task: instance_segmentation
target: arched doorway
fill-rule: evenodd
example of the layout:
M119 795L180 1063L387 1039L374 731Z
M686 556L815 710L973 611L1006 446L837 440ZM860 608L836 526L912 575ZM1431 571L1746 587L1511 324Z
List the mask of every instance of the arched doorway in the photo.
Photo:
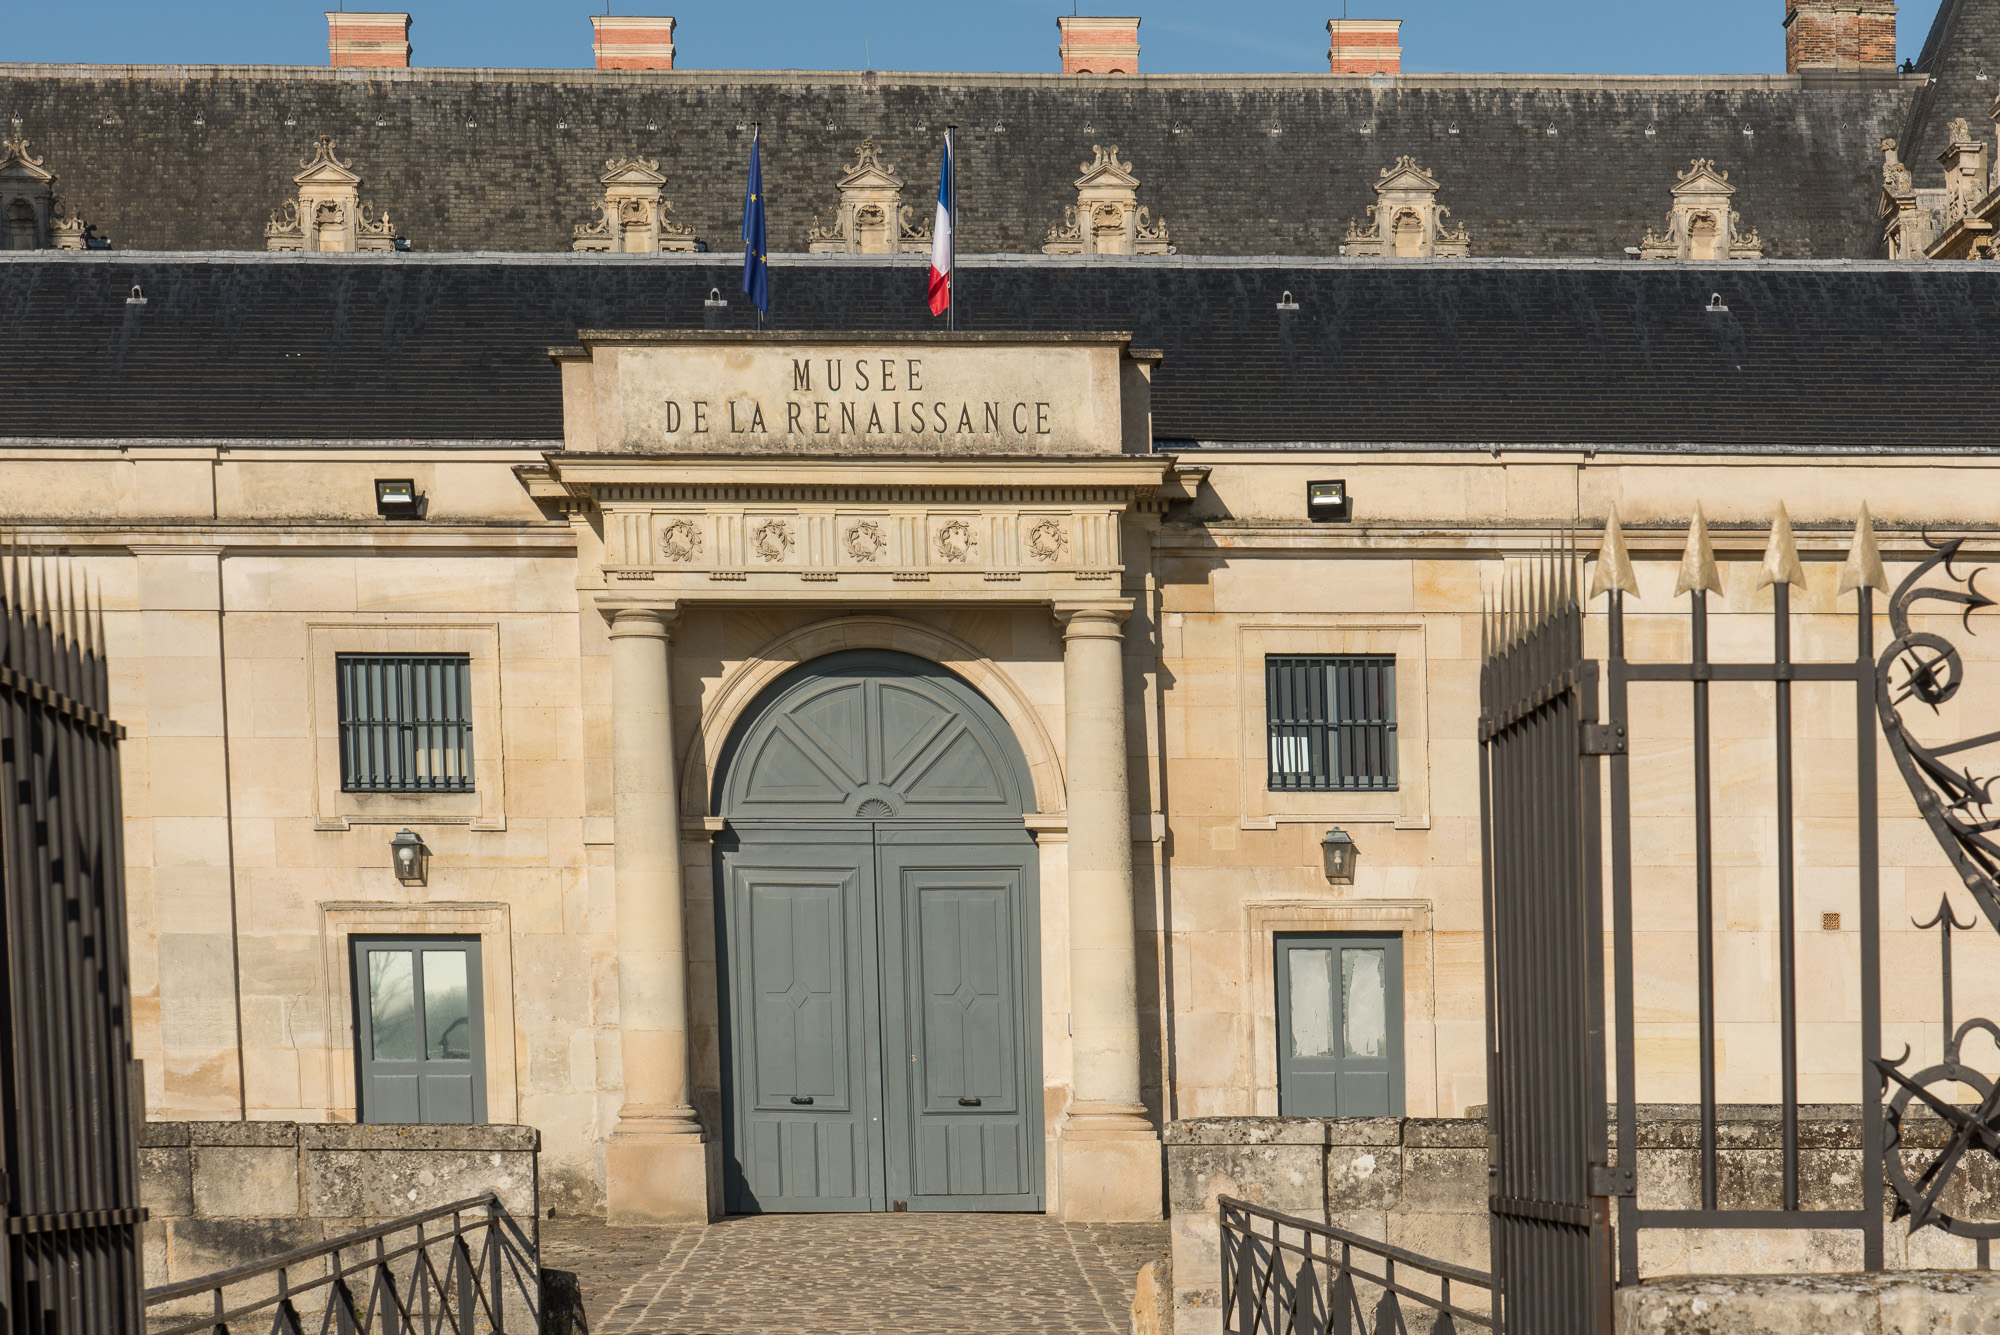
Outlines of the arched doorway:
M738 722L719 764L714 806L727 820L715 854L726 1204L730 1212L1040 1210L1043 1204L1037 852L1022 820L1032 792L1027 763L1003 718L975 689L934 663L885 651L851 651L805 663L767 687Z

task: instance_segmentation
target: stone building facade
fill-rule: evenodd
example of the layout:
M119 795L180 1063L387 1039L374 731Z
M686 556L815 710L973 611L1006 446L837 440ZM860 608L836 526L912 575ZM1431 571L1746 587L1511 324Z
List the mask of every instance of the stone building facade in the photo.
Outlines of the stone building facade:
M1975 396L1938 391L1985 375L2000 286L1983 268L1874 258L1915 183L1882 178L1883 139L1953 155L1963 219L1986 216L1986 153L1946 118L1991 29L1982 0L1952 0L1917 72L1858 66L1732 79L1543 81L1373 73L1252 79L489 71L0 70L0 92L127 251L0 254L0 352L22 392L0 397L0 532L74 561L103 598L124 757L138 1030L151 1116L171 1121L486 1121L538 1128L546 1202L627 1222L696 1221L737 1209L1017 1209L1094 1221L1159 1217L1166 1126L1216 1116L1462 1117L1486 1099L1476 738L1481 599L1515 559L1622 517L1642 590L1631 633L1646 653L1679 654L1672 571L1699 506L1725 569L1711 632L1718 650L1749 645L1770 596L1754 578L1773 512L1788 506L1806 561L1801 650L1836 652L1839 562L1865 501L1894 572L1942 536L1995 532L1990 430ZM1686 795L1668 699L1645 722L1667 781L1643 794L1643 1100L1687 1101ZM1855 1098L1851 793L1828 780L1803 791L1802 960L1818 1020L1799 1067L1805 1099ZM1728 901L1720 1098L1773 1098L1769 820L1734 810L1717 823ZM929 182L947 115L961 126L959 331L929 316L903 181ZM1885 787L1885 953L1906 963L1951 875L1907 798ZM769 330L704 239L737 236L741 160L761 116L775 251ZM1723 703L1716 783L1741 800L1771 761L1762 699ZM2000 943L1970 942L1960 1009L1992 1011ZM1836 750L1853 718L1820 702L1799 709L1801 753ZM1935 1002L1909 996L1884 1037L1935 1050ZM141 190L140 160L176 169L183 191ZM1954 737L1992 727L1972 702L1937 726ZM1676 173L1670 235L1642 237ZM361 177L399 227L362 208ZM1342 230L1374 194L1376 227Z
M1485 1100L1475 736L1480 603L1510 558L1621 515L1642 585L1634 639L1675 654L1672 579L1689 516L1705 506L1725 572L1714 643L1754 635L1768 515L1789 505L1807 562L1802 647L1841 640L1836 569L1865 500L1893 570L1939 535L1991 532L1992 477L1975 406L1936 396L1917 434L1901 404L1977 364L2000 286L1906 266L1455 263L1098 266L1074 257L968 265L964 290L990 308L1065 312L1053 328L931 332L913 271L889 258L775 265L794 328L755 334L738 302L710 326L732 262L664 255L642 270L596 261L287 255L184 260L86 255L4 259L9 359L43 392L0 404L0 511L11 539L70 556L104 597L124 760L139 1031L153 1117L366 1122L402 1106L380 1059L381 952L455 950L473 959L475 1118L540 1129L545 1201L629 1221L704 1219L728 1209L1043 1209L1077 1219L1158 1217L1163 1125L1192 1118L1295 1114L1301 1011L1278 992L1316 975L1286 949L1359 949L1342 994L1380 1070L1380 1115L1458 1118ZM1802 918L1801 965L1824 1015L1800 1065L1807 1100L1852 1098L1850 792L1803 792ZM353 663L462 664L463 781L418 791L357 783ZM1734 910L1721 958L1724 1102L1771 1099L1766 823L1747 811L1718 823ZM1642 1098L1685 1102L1687 1085L1679 790L1648 793L1640 865L1660 908L1647 922ZM1300 782L1281 678L1297 664L1371 664L1394 684L1366 719L1388 746L1347 785ZM1885 785L1885 952L1911 960L1930 943L1906 926L1953 884L1913 805ZM1750 692L1726 703L1717 784L1748 793L1769 761L1767 724ZM1859 301L1925 354L1886 370L1834 329ZM1853 713L1800 705L1801 755L1837 748ZM1910 995L1886 1038L1935 1046L1935 1001ZM1337 827L1361 850L1351 884L1329 881L1320 846ZM1961 1010L1996 1002L1974 939ZM1644 737L1671 772L1673 703L1663 700ZM1325 523L1307 501L1338 478L1349 510Z

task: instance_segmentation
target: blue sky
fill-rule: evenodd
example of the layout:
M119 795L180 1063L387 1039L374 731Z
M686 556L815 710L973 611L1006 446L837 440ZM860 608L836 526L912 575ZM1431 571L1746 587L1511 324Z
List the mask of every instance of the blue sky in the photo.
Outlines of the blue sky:
M1782 70L1782 0L1447 0L1352 0L1351 17L1401 17L1406 71L1737 73ZM738 69L841 69L1051 71L1056 60L1055 16L1068 8L1045 0L874 0L862 5L809 0L617 0L616 14L674 12L682 67ZM283 0L225 0L219 3L117 0L70 6L13 0L0 31L0 61L325 64L323 5ZM1150 72L1300 71L1325 68L1325 21L1342 13L1339 0L1120 0L1111 12L1142 13L1142 68ZM437 66L559 67L591 64L588 14L605 12L601 0L405 0L414 15L415 64ZM1917 54L1939 0L1904 0L1899 17L1902 53Z

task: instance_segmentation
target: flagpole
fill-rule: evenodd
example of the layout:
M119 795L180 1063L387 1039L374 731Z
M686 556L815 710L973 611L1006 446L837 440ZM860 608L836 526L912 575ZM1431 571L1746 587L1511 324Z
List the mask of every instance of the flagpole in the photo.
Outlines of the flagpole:
M756 122L753 139L753 152L757 155L761 190L761 122ZM765 313L762 306L755 306L757 313L757 331L762 332L765 326ZM766 282L766 300L768 303L768 276ZM768 266L767 254L762 263Z
M956 254L959 188L957 166L955 159L953 137L956 128L955 124L947 126L946 139L946 152L952 171L950 210L953 252L952 259L952 282L951 303L947 309L948 332L956 332L958 309L963 290Z

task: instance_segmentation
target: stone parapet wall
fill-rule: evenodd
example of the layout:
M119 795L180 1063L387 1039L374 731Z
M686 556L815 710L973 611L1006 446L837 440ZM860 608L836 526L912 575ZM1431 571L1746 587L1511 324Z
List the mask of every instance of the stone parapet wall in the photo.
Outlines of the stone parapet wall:
M1165 1159L1173 1254L1173 1308L1177 1335L1208 1335L1221 1329L1218 1197L1229 1195L1388 1242L1430 1256L1482 1270L1489 1266L1486 1123L1481 1119L1211 1118L1172 1122L1166 1130ZM1861 1234L1850 1231L1659 1231L1641 1234L1641 1268L1644 1275L1837 1273L1862 1269ZM1775 1107L1731 1107L1718 1123L1718 1203L1722 1208L1773 1209L1781 1205L1782 1129ZM1647 1208L1686 1209L1700 1206L1700 1124L1693 1106L1659 1105L1642 1111L1638 1151L1639 1201ZM1862 1130L1857 1108L1834 1105L1800 1109L1800 1204L1806 1209L1852 1209L1858 1204ZM1974 1243L1930 1229L1911 1237L1903 1224L1891 1222L1885 1231L1885 1261L1890 1270L1962 1271L1977 1266ZM2000 1161L1970 1155L1944 1206L1986 1219L2000 1212ZM1905 1129L1913 1175L1945 1139L1944 1125L1928 1118Z
M207 1275L493 1190L531 1237L540 1206L536 1180L541 1133L529 1126L375 1126L282 1122L153 1122L140 1128L140 1200L150 1213L145 1229L145 1279L149 1287Z

